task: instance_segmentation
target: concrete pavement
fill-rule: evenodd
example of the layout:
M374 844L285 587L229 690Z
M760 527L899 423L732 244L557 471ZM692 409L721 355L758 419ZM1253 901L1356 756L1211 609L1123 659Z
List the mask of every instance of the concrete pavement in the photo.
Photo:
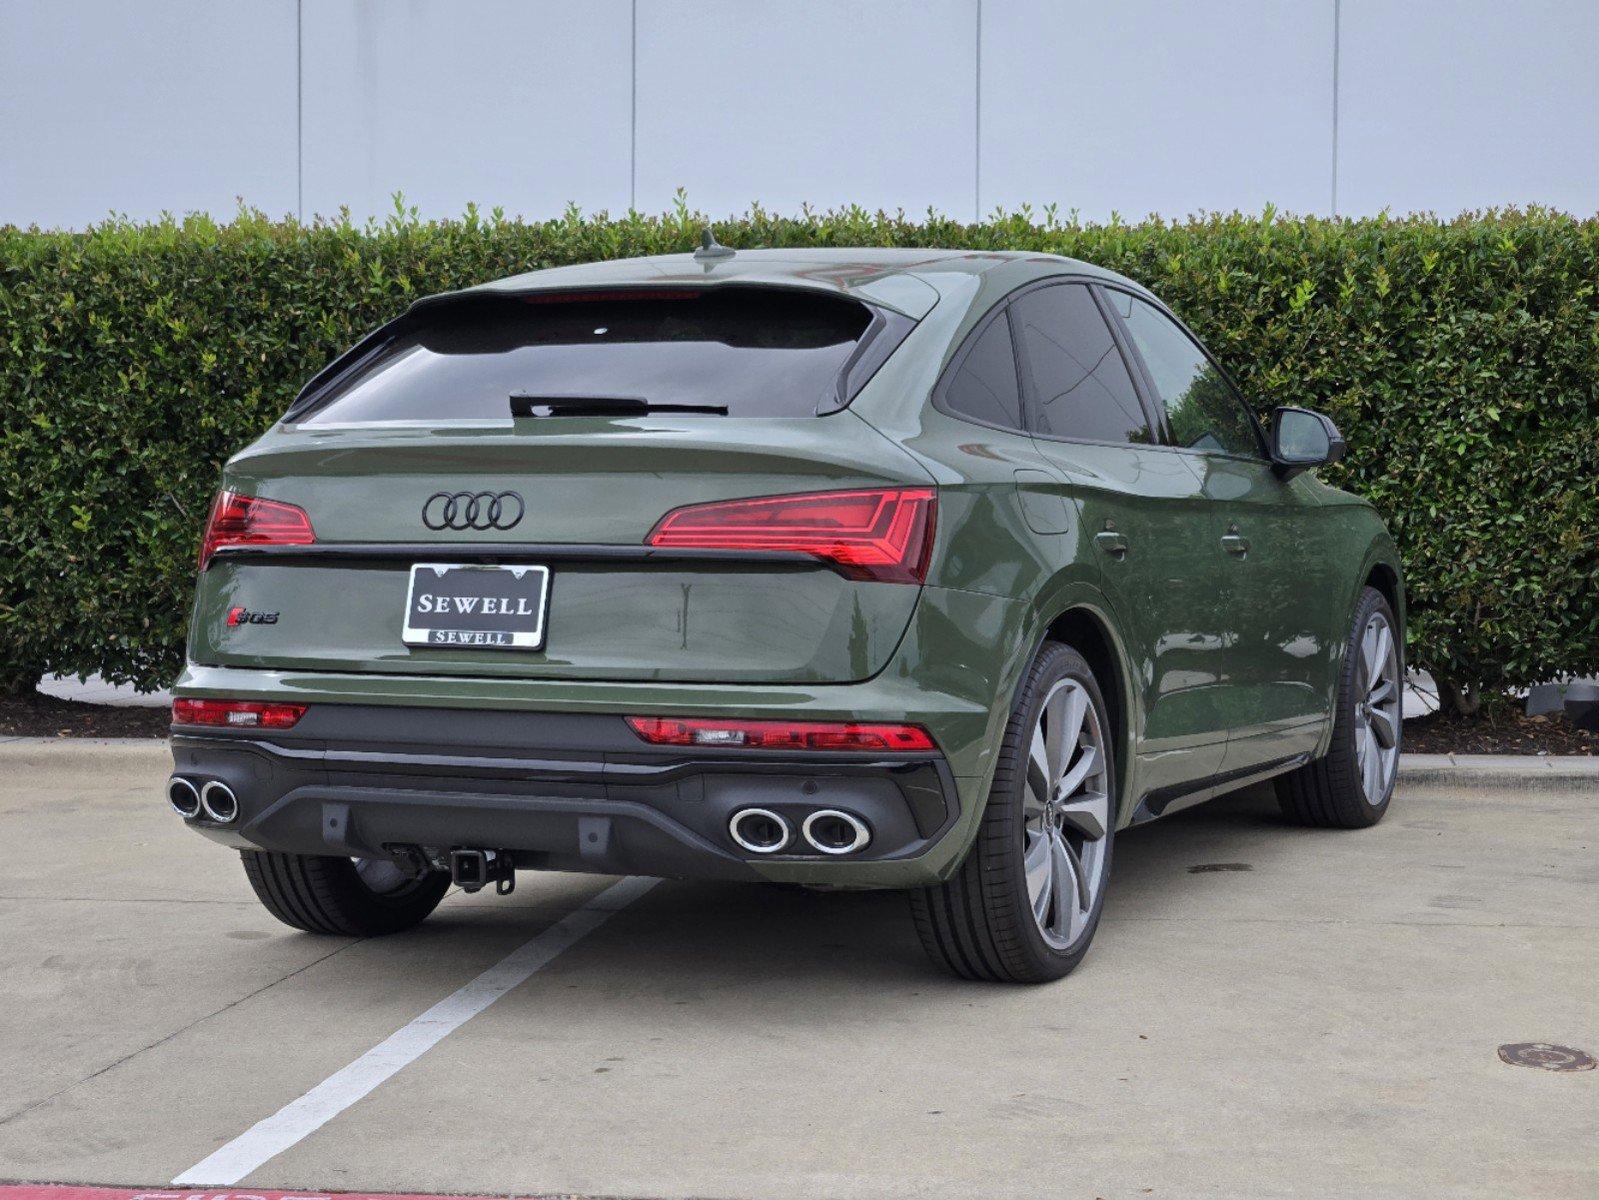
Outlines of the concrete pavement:
M1564 1074L1507 1066L1495 1054L1502 1043L1545 1041L1599 1051L1599 787L1581 778L1552 789L1405 783L1387 822L1356 834L1286 827L1264 791L1246 792L1119 836L1109 908L1086 966L1057 986L1023 989L960 984L926 966L900 897L664 882L243 1182L257 1188L576 1193L617 1196L1591 1196L1599 1193L1599 1071ZM452 896L421 930L386 940L315 939L279 928L254 902L235 857L186 832L160 799L164 745L18 742L0 745L0 843L12 849L0 885L0 1179L162 1185L339 1070L613 882L596 877L523 875L513 898Z

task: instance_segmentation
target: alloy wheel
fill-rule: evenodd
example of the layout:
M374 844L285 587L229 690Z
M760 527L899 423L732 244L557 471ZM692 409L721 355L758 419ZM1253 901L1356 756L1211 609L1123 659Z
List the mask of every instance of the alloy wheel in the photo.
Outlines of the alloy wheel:
M1368 803L1379 806L1388 797L1396 772L1399 753L1402 695L1398 675L1398 654L1392 628L1387 618L1380 612L1370 616L1361 635L1356 670L1355 747L1362 788Z
M1084 933L1104 882L1107 839L1110 824L1109 767L1103 729L1088 692L1081 683L1069 678L1059 681L1046 697L1032 737L1024 791L1024 865L1029 900L1036 925L1047 943L1057 950L1069 949Z

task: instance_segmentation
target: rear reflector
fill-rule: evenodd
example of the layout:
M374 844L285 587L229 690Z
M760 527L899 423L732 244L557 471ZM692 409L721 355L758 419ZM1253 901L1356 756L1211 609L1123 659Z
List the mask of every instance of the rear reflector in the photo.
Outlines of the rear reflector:
M172 719L173 725L194 725L251 728L285 729L294 726L305 713L307 706L272 702L180 698L173 701Z
M652 744L773 750L806 750L904 752L923 752L937 749L928 733L916 725L837 722L743 721L687 718L628 717L627 722L640 737Z
M199 571L206 570L212 557L217 551L231 546L298 545L313 544L316 539L307 513L295 505L243 495L223 489L218 493L211 508L199 556Z
M885 582L920 583L925 580L934 535L936 498L932 488L887 488L778 496L683 507L665 515L650 535L647 544L663 547L809 553L827 562L850 578Z

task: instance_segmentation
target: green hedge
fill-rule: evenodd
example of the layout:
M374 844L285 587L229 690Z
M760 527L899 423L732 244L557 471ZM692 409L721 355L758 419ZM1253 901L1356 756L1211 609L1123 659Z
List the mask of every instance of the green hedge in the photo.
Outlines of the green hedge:
M1405 555L1411 607L1410 658L1461 688L1493 690L1599 667L1599 222L1536 209L1436 218L1341 220L1216 216L1176 223L1085 225L1023 210L974 225L850 210L782 219L758 210L714 226L727 245L887 245L1030 249L1066 254L1119 270L1153 287L1205 336L1262 408L1300 403L1330 411L1349 438L1350 456L1331 478L1372 498L1387 516ZM222 461L272 422L312 370L419 295L542 266L690 249L703 222L683 206L663 217L580 217L528 224L470 213L461 221L423 223L404 210L382 225L276 223L247 212L233 222L108 223L81 234L0 229L0 682L32 679L45 669L158 686L180 665L198 531Z

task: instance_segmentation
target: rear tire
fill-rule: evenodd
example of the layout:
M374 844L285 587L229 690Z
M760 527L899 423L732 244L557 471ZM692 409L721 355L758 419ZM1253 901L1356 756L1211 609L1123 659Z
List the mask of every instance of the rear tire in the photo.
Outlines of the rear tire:
M282 923L310 933L365 937L394 933L416 926L436 908L451 885L449 873L433 871L417 879L383 871L389 864L376 860L365 860L366 871L350 858L255 851L240 852L249 882L264 907Z
M950 882L911 893L913 917L929 957L958 976L974 980L1037 983L1059 979L1075 968L1087 953L1102 911L1109 873L1115 818L1115 770L1111 727L1098 683L1083 656L1067 646L1046 642L1028 672L1001 744L995 775L978 834L963 864Z
M1276 779L1276 792L1281 810L1290 821L1311 827L1362 828L1376 824L1388 810L1396 779L1402 728L1402 648L1398 644L1396 619L1384 596L1374 588L1365 587L1357 603L1340 674L1332 740L1327 755Z

